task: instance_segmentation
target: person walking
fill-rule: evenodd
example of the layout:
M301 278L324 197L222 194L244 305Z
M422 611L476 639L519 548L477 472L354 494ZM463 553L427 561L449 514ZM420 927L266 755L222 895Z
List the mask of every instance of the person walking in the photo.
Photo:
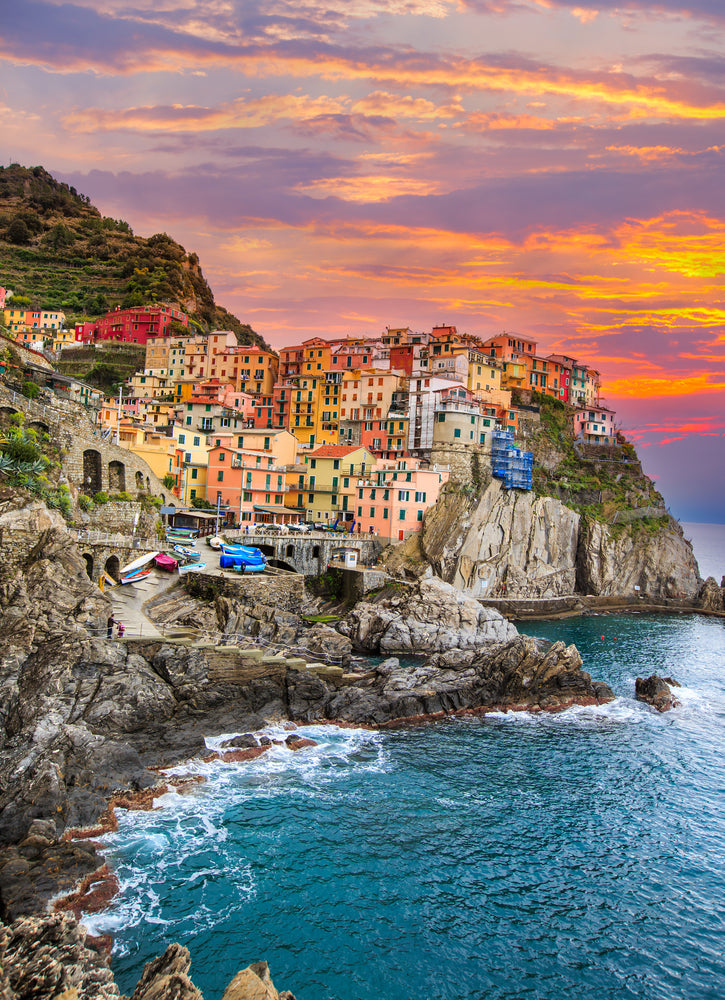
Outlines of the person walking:
M107 618L107 638L110 639L113 637L113 626L117 623L112 614Z

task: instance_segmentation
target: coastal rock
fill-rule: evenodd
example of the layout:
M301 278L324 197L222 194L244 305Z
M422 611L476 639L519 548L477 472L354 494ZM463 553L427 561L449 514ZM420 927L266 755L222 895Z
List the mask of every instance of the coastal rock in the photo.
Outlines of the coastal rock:
M575 591L579 515L558 500L548 497L537 498L533 493L505 490L499 480L493 480L477 501L463 505L454 498L446 499L427 515L421 541L424 556L440 577L474 597L500 596L548 598L571 594Z
M110 969L103 958L87 947L85 933L71 914L55 914L50 916L19 919L9 924L0 924L0 996L5 1000L44 1000L50 998L69 1000L118 1000L120 994Z
M479 498L459 493L446 494L427 515L415 553L411 545L410 571L405 564L398 569L419 576L428 563L439 577L474 597L523 599L552 598L578 594L613 596L692 599L699 591L697 566L690 543L686 541L679 525L671 518L652 532L635 520L632 524L610 525L584 518L558 499L536 496L533 491L505 490L498 479L491 482Z
M676 699L671 690L670 685L679 686L679 684L671 678L663 678L654 674L646 678L636 678L635 687L635 693L637 700L647 703L660 712L664 712L679 706L680 702Z
M238 972L223 994L222 1000L296 1000L290 992L286 991L280 994L275 988L270 975L268 966L266 962L257 962Z
M386 659L364 680L338 689L330 688L318 677L315 685L306 685L305 698L294 702L299 719L310 722L327 718L356 724L384 725L396 720L434 716L462 711L481 711L507 708L557 710L575 704L602 704L615 697L607 685L592 681L590 675L581 669L582 661L575 647L517 635L507 642L490 644L483 649L453 650L433 656L426 662L416 666L403 666L397 658ZM292 693L297 682L310 680L303 675L291 673L288 684Z
M638 594L646 598L694 598L700 589L697 564L690 544L685 539L679 524L670 518L668 525L651 534L647 530L615 532L610 526L594 521L582 525L577 556L577 586L580 592L593 595L610 596Z
M413 655L420 655L452 649L474 649L487 644L504 641L517 635L517 630L496 611L482 607L479 603L438 578L432 577L421 581L407 593L391 597L380 603L359 603L337 625L338 631L349 637L355 649L370 652L403 652Z
M725 611L725 587L718 585L714 577L710 576L706 580L702 586L698 595L698 604L705 610L720 612Z
M145 968L130 1000L203 1000L202 994L188 976L191 962L190 954L187 948L174 943L167 948L163 955L146 964Z

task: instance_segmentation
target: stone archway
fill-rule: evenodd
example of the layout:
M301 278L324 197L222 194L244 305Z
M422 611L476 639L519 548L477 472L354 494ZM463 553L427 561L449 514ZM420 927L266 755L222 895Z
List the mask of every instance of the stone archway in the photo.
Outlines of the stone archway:
M144 491L144 481L143 474L138 470L135 475L135 485L137 491Z
M278 568L297 573L297 571L294 566L287 562L283 560L275 558L268 559L268 565L274 568Z
M94 562L93 555L89 553L82 554L86 564L86 569L89 579L93 580L93 572Z
M106 560L106 561L103 571L119 583L121 578L120 573L120 562L117 556L113 555Z
M88 449L83 452L83 488L86 493L93 494L102 491L102 461L100 452L94 449Z
M125 482L125 464L117 460L109 461L108 472L109 492L117 493L124 492L126 487Z
M287 544L285 551L285 557L294 557L295 549L293 544Z
M27 429L31 430L35 430L39 435L48 434L50 433L50 429L49 425L44 422L40 420L34 420L26 425Z

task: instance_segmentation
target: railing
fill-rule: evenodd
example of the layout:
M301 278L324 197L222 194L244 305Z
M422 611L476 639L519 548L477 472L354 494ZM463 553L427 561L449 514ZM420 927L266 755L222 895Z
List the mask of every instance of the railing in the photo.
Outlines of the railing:
M133 535L129 536L121 533L114 533L93 529L76 529L76 541L92 545L104 545L111 547L127 548L154 551L168 551L172 546L170 542L156 538L151 539Z

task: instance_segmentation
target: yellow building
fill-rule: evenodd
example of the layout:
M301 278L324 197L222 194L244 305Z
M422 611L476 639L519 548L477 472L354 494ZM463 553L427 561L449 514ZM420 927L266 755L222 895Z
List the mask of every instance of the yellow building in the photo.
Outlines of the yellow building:
M307 520L333 523L338 519L340 523L351 522L354 518L355 502L358 480L369 476L376 458L367 448L357 446L335 445L324 445L304 455L305 470L302 480L290 488L290 502L299 509L305 509Z
M126 448L145 460L158 478L162 479L172 471L174 463L174 440L166 435L133 423L130 419L122 419L118 433L118 443L121 447Z
M167 395L170 391L167 378L165 375L154 374L147 370L140 372L136 372L128 381L128 395L135 397L152 397L159 398Z
M336 444L338 440L339 430L341 388L343 383L343 372L321 372L316 375L302 375L292 379L296 386L290 390L289 431L294 434L300 444L311 448L326 444Z
M508 408L511 404L511 395L510 388L502 383L503 369L496 360L477 349L469 349L467 353L468 361L468 376L467 387L474 393L476 397L497 406Z
M209 437L196 429L177 424L172 427L175 458L174 465L170 472L176 477L179 497L184 505L189 505L194 498L207 499L208 456L211 445Z

